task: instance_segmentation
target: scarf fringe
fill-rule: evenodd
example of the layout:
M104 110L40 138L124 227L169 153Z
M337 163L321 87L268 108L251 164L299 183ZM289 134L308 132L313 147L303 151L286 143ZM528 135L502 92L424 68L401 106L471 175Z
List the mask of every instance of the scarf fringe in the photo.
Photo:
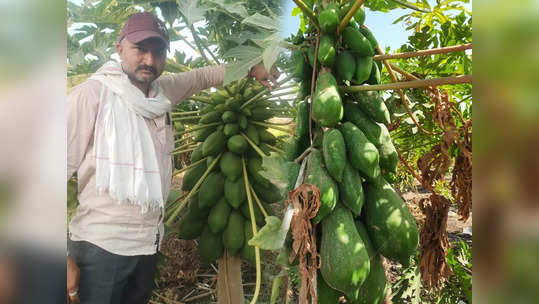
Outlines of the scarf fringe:
M112 191L107 187L97 187L97 191L98 195L103 195L107 194L115 200L116 200L118 204L128 203L129 204L139 206L141 207L141 213L144 214L150 211L158 211L164 208L164 203L163 199L148 199L144 201L132 196L128 196L126 193L121 194L117 191Z

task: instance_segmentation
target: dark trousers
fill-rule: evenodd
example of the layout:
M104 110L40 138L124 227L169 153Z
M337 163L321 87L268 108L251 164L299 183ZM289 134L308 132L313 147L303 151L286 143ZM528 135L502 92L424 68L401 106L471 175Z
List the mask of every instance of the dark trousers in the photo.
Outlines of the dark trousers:
M116 255L88 242L82 241L69 241L69 250L70 254L75 260L80 270L79 296L82 304L147 304L154 286L154 278L156 267L156 254L152 255L126 256Z

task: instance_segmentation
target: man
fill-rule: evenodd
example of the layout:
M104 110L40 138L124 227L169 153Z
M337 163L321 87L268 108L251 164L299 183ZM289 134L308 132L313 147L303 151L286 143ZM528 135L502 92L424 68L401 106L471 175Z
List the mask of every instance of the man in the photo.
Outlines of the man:
M122 29L116 48L122 63L108 62L85 82L73 88L68 97L67 159L68 165L68 179L76 171L78 175L79 205L70 223L67 265L67 283L68 303L98 304L119 303L147 303L151 294L155 270L156 254L163 236L163 206L170 188L172 170L170 153L175 146L169 112L172 105L204 89L223 84L224 66L208 67L184 73L161 75L164 69L169 40L165 25L151 13L136 13L129 18ZM262 65L257 65L248 73L267 86L269 80L275 82L274 76L268 74Z

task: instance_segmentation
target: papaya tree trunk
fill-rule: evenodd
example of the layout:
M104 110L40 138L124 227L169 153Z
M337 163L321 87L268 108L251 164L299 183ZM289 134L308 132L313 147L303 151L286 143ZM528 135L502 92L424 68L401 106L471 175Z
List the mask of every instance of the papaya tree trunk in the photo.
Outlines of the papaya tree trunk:
M244 303L244 296L242 284L241 263L241 259L237 256L228 256L228 250L225 250L224 256L220 258L218 262L217 287L216 291L218 304L231 304Z

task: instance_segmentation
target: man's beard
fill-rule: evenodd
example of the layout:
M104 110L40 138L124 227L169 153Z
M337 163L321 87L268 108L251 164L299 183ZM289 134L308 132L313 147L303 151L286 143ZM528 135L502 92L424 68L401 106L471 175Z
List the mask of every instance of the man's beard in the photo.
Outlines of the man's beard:
M154 67L144 65L138 66L134 73L128 72L126 70L122 65L122 68L127 75L130 80L135 83L144 84L149 84L152 82L159 76L157 71ZM136 75L137 72L143 70L150 71L153 75L153 76L149 78L145 78L139 77Z

